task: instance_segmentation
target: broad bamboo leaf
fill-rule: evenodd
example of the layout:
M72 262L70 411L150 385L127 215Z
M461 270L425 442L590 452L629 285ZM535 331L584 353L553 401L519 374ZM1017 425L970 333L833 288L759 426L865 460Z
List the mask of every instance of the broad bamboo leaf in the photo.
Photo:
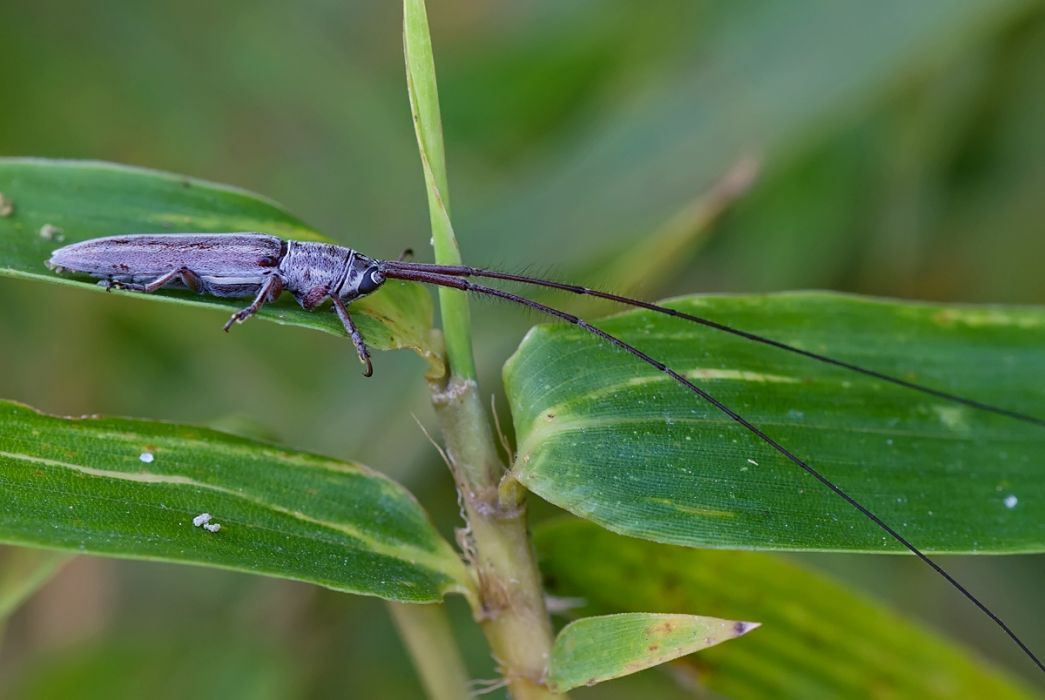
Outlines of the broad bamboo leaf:
M324 237L268 199L239 189L167 173L101 162L8 158L0 162L0 275L28 278L102 291L93 279L58 276L43 265L53 250L63 245L95 237L131 233L259 231L288 239L320 240ZM430 295L417 285L389 282L378 294L353 303L361 331L373 349L410 348L431 359L435 352L431 346L432 305ZM263 308L258 317L344 336L344 329L333 313L304 311L288 298ZM246 300L213 298L175 290L163 290L155 294L134 297L220 309L227 314L246 305Z
M759 626L755 623L741 622L691 615L635 612L584 618L571 623L561 630L557 636L552 650L547 679L548 687L555 692L564 692L583 685L591 685L640 671L741 636Z
M469 580L460 559L436 531L417 502L401 486L364 466L287 450L209 430L157 422L110 418L57 419L12 402L0 402L0 542L122 557L191 563L301 580L340 590L408 602L434 602L450 591L468 592ZM203 513L209 514L213 532L202 527Z
M517 478L546 500L615 531L662 542L718 547L809 550L900 551L900 546L841 499L672 379L573 326L559 325L533 328L504 370L518 438ZM596 325L618 335L691 379L826 475L925 550L940 552L1036 552L1045 550L1045 521L1039 516L1045 499L1045 429L915 392L676 319L644 311L614 316ZM753 297L687 297L668 302L673 307L936 388L1041 417L1045 409L1045 309L941 306L816 293L796 293Z
M761 698L845 698L849 697L966 699L1032 697L1033 693L968 652L823 576L769 554L688 549L622 537L580 520L562 519L541 525L536 534L536 544L551 594L584 599L579 613L597 615L633 611L707 614L730 619L758 619L762 627L742 640L710 649L676 662L674 668L714 693L739 700Z

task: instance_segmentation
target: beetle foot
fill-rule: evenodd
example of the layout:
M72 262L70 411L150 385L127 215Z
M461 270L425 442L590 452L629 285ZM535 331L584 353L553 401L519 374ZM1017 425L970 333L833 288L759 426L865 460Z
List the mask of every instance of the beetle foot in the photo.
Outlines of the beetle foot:
M106 292L110 292L114 289L132 289L132 287L127 283L112 279L98 281L98 285L104 287Z
M233 314L224 325L223 330L228 333L230 329L234 324L244 322L251 314L246 310L242 310Z

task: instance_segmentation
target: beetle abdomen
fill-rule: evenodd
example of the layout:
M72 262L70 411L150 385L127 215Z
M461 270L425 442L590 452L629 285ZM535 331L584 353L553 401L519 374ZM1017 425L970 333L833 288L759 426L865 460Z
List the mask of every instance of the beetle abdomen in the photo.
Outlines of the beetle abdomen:
M132 276L137 277L158 276L179 268L184 267L201 276L216 277L232 276L237 277L256 271L259 276L276 268L285 252L284 243L277 237L255 233L230 233L226 234L136 234L93 239L69 245L55 251L47 264L53 269L83 273L102 278Z

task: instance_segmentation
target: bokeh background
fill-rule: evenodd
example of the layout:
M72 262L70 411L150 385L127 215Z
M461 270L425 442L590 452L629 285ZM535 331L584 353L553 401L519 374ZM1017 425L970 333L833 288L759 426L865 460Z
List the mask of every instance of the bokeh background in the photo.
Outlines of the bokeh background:
M894 0L876 3L585 0L533 2L442 0L430 4L456 226L465 258L473 263L536 271L640 294L821 288L946 301L1045 303L1045 79L1045 4L1015 0ZM0 19L0 154L116 160L234 184L268 195L345 244L385 258L410 245L426 258L428 212L404 87L399 6L396 2L315 0L295 3L4 0ZM261 323L247 324L226 337L217 314L0 278L0 395L60 414L108 413L205 424L370 464L407 484L450 536L458 517L449 477L412 417L431 425L420 361L405 352L377 356L375 379L361 379L353 353L338 338ZM415 698L422 692L382 604L297 584L185 567L82 558L70 565L9 622L0 654L0 696L25 698L156 698ZM1031 670L969 607L955 603L939 580L899 557L802 557L972 645L1019 675ZM1042 648L1041 558L954 559L951 565ZM480 302L474 308L477 348L487 392L497 392L500 365L535 318ZM684 698L665 674L648 672L577 697L627 697L644 690ZM475 678L494 676L485 648L458 601L450 604ZM730 197L723 186L758 171L744 196ZM535 503L535 520L554 513Z

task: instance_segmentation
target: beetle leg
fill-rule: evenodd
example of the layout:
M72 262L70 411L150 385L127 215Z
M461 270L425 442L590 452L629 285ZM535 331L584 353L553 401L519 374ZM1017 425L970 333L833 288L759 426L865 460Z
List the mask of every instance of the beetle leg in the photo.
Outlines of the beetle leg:
M330 294L328 285L321 285L312 288L299 297L299 303L305 309L310 311L316 309Z
M368 349L361 334L356 327L349 314L346 306L343 300L336 295L329 295L333 304L334 309L344 326L346 331L353 342L356 348L360 361L366 366L362 374L367 377L372 376L373 372L373 368Z
M234 323L241 323L258 312L263 305L267 302L272 302L276 300L282 292L283 288L283 283L282 278L274 274L268 276L266 280L262 285L257 295L250 305L232 315L228 321L224 324L224 329L227 333Z
M184 286L198 293L202 290L202 281L198 275L187 267L181 267L165 274L148 283L123 282L113 279L106 280L106 290L110 292L113 288L148 293L153 293L176 279L180 279Z

